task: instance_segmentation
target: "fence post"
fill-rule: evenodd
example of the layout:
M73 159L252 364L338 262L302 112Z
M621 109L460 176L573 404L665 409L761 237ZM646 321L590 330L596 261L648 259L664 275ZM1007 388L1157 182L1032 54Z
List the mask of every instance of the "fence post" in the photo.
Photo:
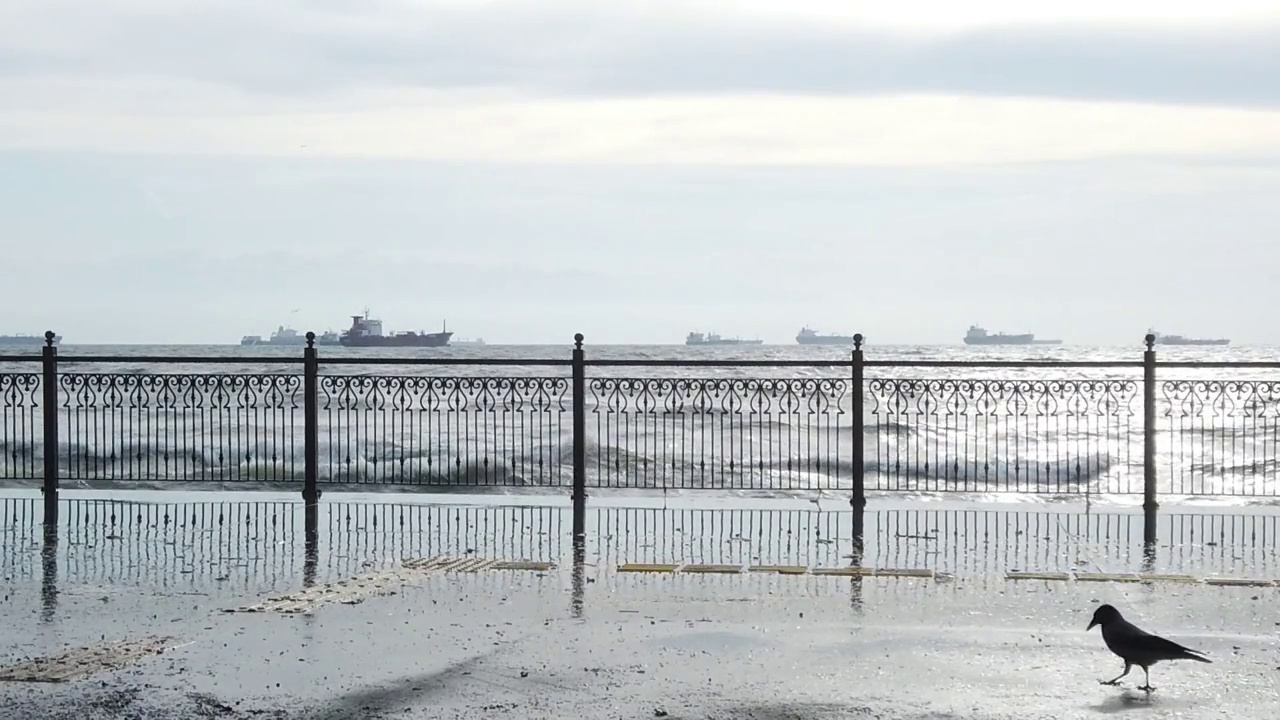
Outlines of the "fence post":
M1145 337L1146 348L1143 361L1144 377L1143 383L1144 401L1144 504L1144 544L1148 549L1154 546L1157 538L1156 523L1156 515L1158 507L1157 493L1156 442L1156 353L1154 348L1155 338L1154 334L1148 333Z
M575 544L585 541L586 465L585 396L585 358L583 348L584 337L580 332L574 335L575 345L572 355L573 441L573 531Z
M854 348L852 352L852 376L851 380L852 402L852 495L850 501L853 511L853 532L856 543L861 544L864 526L864 512L866 504L864 468L865 439L864 434L864 354L862 349L863 335L857 332L854 336Z
M318 356L314 345L315 333L308 330L306 334L306 346L304 350L304 487L302 492L305 508L305 530L308 542L313 542L318 532L318 502L320 495L318 487Z
M54 345L55 335L54 331L45 331L45 345L42 350L43 454L44 458L43 481L42 489L44 504L43 522L47 532L55 529L58 521L59 469L58 447L59 443L57 349Z

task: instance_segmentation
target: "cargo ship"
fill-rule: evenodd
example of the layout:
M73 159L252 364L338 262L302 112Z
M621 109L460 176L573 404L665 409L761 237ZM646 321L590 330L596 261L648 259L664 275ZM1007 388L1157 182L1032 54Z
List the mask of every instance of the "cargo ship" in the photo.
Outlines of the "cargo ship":
M1054 345L1061 344L1061 340L1052 339L1046 340L1038 340L1033 333L1012 334L1000 333L990 334L985 329L978 326L971 326L963 340L966 345Z
M1209 339L1195 338L1191 338L1179 335L1162 335L1153 330L1149 330L1150 334L1154 335L1156 344L1168 345L1191 346L1225 346L1229 344L1231 340L1224 338L1213 338Z
M302 346L306 344L305 334L298 333L295 329L279 326L268 339L264 339L259 335L249 335L243 336L240 342L241 346L268 345ZM339 345L339 335L335 332L330 331L316 335L315 345Z
M695 332L690 332L687 337L685 343L687 345L762 345L764 340L758 339L754 339L746 340L738 338L723 338L719 334L713 333L706 334Z
M404 331L389 335L383 335L382 320L370 319L367 309L363 315L352 315L352 326L340 335L339 340L341 345L349 347L443 347L448 345L453 333L444 328L438 333L422 333L411 331Z
M9 347L19 346L28 347L40 347L45 345L45 340L44 335L13 334L11 335L0 335L0 346ZM54 345L59 344L62 338L60 335L54 335Z
M796 337L796 342L803 345L853 345L854 339L852 335L823 335L806 326L801 329Z

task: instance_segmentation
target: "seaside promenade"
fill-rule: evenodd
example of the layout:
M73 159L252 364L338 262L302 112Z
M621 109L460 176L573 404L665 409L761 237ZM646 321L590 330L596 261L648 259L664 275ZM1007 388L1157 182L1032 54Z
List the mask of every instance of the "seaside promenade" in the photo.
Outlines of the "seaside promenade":
M1275 717L1280 674L1275 603L1280 586L1277 398L1271 380L1280 362L1165 362L1150 344L1131 361L880 361L854 347L846 358L803 361L590 359L580 337L563 359L345 357L332 362L311 346L297 357L133 357L131 372L93 370L120 357L59 355L1 357L0 539L6 628L0 648L0 699L22 717L426 717L1071 718L1138 710L1156 717ZM1097 685L1121 669L1087 620L1102 601L1118 605L1143 626L1209 653L1215 664L1153 668L1154 695ZM273 372L216 371L251 363L276 366Z

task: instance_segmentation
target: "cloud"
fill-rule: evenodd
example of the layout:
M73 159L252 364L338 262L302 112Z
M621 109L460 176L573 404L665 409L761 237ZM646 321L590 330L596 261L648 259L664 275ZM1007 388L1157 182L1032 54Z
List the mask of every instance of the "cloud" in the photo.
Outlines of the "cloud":
M439 161L501 163L916 166L1059 161L1124 156L1280 156L1280 112L1229 109L954 96L910 96L887 98L835 98L749 95L720 97L592 100L531 100L500 96L484 100L432 94L421 98L418 107L322 112L248 114L182 119L125 114L37 113L0 115L0 147L15 149L82 150L302 157L408 158Z
M635 3L511 0L256 2L229 0L212 5L154 0L116 0L84 6L55 0L17 3L0 26L0 148L188 154L419 158L439 161L626 164L818 164L923 165L1058 161L1134 154L1188 157L1270 155L1280 144L1280 9L1251 0L1147 3L1160 20L1145 19L1132 3L1083 2L1068 6L977 0L960 11L954 3L786 2L699 0Z
M722 2L661 3L531 2L403 2L253 3L237 0L212 5L118 0L82 8L57 2L23 3L0 31L0 73L25 92L7 102L12 109L44 109L34 78L222 88L224 94L324 103L344 94L356 98L376 89L484 90L552 97L617 97L726 94L870 95L927 93L1274 107L1280 99L1280 11L1253 16L1233 13L1232 3L1214 3L1217 17L1188 15L1179 24L1110 13L1103 3L1084 13L1026 13L1023 3L978 3L979 25L941 4L928 7L942 28L912 20L907 8L888 15L865 2L843 10L830 3L798 3L810 12L766 12L759 3L734 10ZM199 99L177 97L165 109L172 113ZM1151 18L1177 13L1161 4ZM164 96L148 98L163 106Z

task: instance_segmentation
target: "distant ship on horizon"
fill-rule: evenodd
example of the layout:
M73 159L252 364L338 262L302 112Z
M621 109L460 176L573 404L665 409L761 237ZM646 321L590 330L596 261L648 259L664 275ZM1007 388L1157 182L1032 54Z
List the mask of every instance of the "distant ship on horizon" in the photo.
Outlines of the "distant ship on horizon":
M690 332L686 338L685 345L759 345L763 344L763 340L759 339L752 339L746 340L738 338L724 338L716 333L705 334L697 332Z
M280 325L266 341L259 335L244 335L239 343L243 346L268 345L302 346L306 344L305 334L300 334L294 329ZM318 334L315 339L315 345L339 345L339 335L331 330L322 334Z
M363 315L352 315L352 326L340 335L339 341L341 345L349 347L441 347L448 346L453 333L444 328L441 332L435 333L404 331L389 335L383 335L382 320L370 318L367 308Z
M1061 340L1052 339L1048 340L1036 340L1034 333L1007 334L1002 332L991 334L981 326L971 325L963 340L966 345L1031 345L1035 344L1050 345L1061 344Z
M0 335L0 346L45 346L45 340L43 333L39 335L20 334ZM55 335L53 344L56 346L61 342L62 335Z
M852 335L823 335L812 329L804 325L795 338L797 343L804 345L853 345L854 339Z
M1149 333L1155 336L1155 343L1165 345L1196 346L1225 346L1229 344L1231 340L1224 338L1213 338L1209 339L1191 338L1180 335L1163 335L1150 328Z

